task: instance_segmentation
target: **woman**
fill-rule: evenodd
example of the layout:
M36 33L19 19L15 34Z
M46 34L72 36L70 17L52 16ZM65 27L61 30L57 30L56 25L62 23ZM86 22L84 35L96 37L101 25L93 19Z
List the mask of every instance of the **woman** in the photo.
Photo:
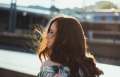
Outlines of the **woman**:
M49 22L48 27L45 33L44 34L43 38L38 49L38 53L41 61L43 61L43 57L45 60L46 61L42 62L41 70L38 75L38 77L98 77L101 73L102 75L102 71L100 71L96 66L95 61L93 57L90 57L90 53L91 52L87 51L87 46L85 37L83 29L79 21L72 17L68 17L60 16L62 17L58 16L60 17L55 17Z

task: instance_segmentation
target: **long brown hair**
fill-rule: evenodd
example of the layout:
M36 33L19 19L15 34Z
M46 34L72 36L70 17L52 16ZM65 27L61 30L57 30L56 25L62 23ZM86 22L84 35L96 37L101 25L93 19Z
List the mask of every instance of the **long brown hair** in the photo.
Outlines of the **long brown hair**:
M40 60L41 58L41 56L45 56L49 57L52 61L59 63L63 65L65 65L69 67L71 71L70 72L70 77L78 77L79 73L78 74L79 68L82 69L85 77L96 77L100 75L101 73L102 75L102 71L99 70L96 66L94 57L90 57L86 55L91 53L88 51L87 50L87 45L85 35L82 27L79 21L76 19L72 17L66 17L62 16L60 17L56 17L52 19L49 23L47 31L48 33L50 29L52 24L55 22L57 23L57 27L58 29L55 41L53 45L52 51L50 55L49 52L49 51L44 42L45 42L45 40L44 38L42 43L41 43L39 48L38 48Z

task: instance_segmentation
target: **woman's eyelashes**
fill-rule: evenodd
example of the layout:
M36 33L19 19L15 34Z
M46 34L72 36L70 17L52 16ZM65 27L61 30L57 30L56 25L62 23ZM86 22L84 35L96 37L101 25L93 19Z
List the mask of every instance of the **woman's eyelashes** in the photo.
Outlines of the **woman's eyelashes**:
M56 34L52 31L49 31L48 34L48 36L52 37L53 36Z
M55 32L51 31L48 33L52 34Z

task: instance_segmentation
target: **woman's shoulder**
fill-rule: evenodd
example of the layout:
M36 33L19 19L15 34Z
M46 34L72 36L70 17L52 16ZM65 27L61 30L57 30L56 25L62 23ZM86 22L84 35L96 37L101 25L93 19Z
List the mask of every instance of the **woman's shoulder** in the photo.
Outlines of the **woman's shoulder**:
M42 67L40 71L43 72L44 72L48 73L46 72L51 73L69 73L70 71L70 69L66 66L64 66L60 65L62 66L53 65L52 66L48 66Z
M47 62L44 62L39 73L38 72L38 77L55 77L59 75L59 77L69 77L70 73L70 71L68 67L66 66L60 65L59 63L55 63L50 61L45 61Z
M58 63L53 62L53 61L48 60L43 63L39 73L38 72L38 77L65 77L69 77L70 73L70 70L68 66L62 65ZM80 77L84 77L84 74L81 68L80 68L78 72L79 72ZM58 75L59 75L60 76L58 76Z
M68 67L58 63L51 61L52 60L48 60L44 62L43 61L41 68L41 70L55 70L53 71L57 70L61 70L64 71L62 70L66 71L70 71Z

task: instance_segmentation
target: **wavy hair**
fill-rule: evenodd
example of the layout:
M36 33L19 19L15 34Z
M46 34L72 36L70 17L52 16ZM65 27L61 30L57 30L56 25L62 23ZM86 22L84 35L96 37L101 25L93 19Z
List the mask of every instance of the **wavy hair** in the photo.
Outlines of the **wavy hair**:
M100 75L101 73L102 75L102 71L96 67L95 60L95 59L90 52L90 51L87 50L87 44L84 32L82 26L78 20L72 17L68 17L60 16L59 17L55 17L49 22L48 27L46 33L47 34L50 30L51 26L55 21L57 24L57 26L58 30L56 36L55 42L54 42L51 54L49 54L49 50L46 45L47 43L47 41L44 37L38 49L38 53L41 60L42 60L42 56L47 57L48 57L54 62L61 63L59 64L65 65L69 67L71 71L70 72L70 77L78 77L79 73L78 74L79 68L82 69L85 77L96 77Z

